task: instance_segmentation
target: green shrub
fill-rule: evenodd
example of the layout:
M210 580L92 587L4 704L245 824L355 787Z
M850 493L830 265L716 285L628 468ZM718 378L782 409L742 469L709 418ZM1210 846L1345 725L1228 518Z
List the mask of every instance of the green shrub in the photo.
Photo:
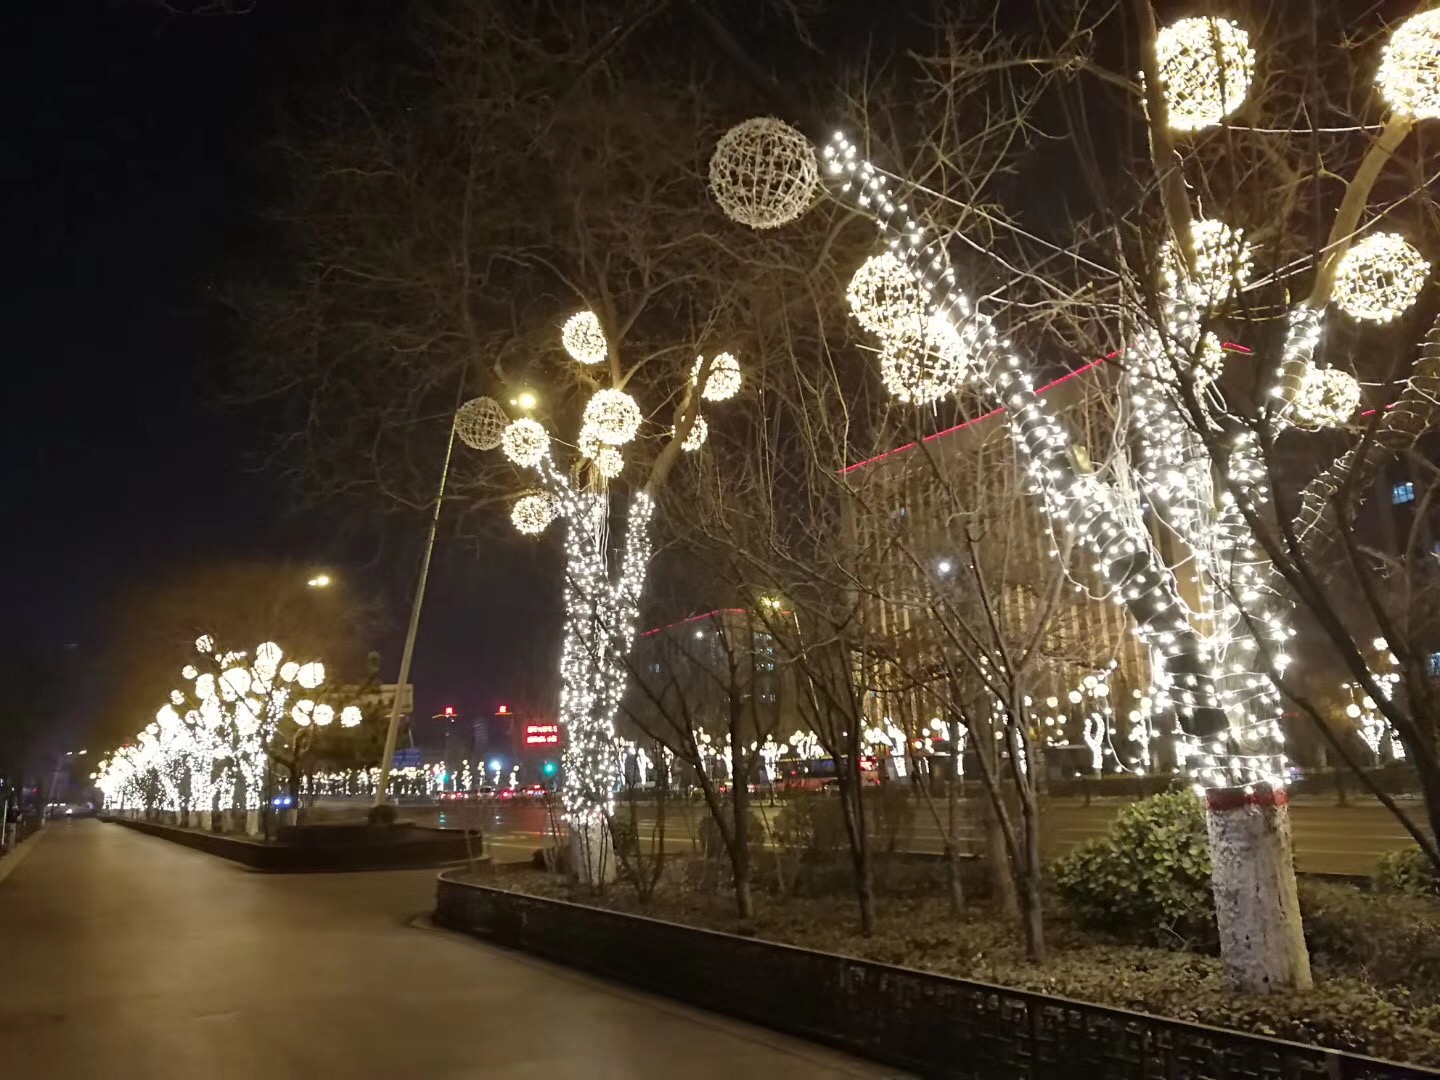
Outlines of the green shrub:
M1403 987L1419 1000L1440 1002L1440 905L1428 899L1367 893L1351 886L1301 878L1300 898L1307 941L1316 970L1350 972L1378 985Z
M1384 854L1379 860L1374 878L1374 886L1377 892L1397 895L1435 897L1440 895L1440 873L1426 855L1416 846Z
M839 798L821 793L792 799L785 804L775 819L773 829L777 845L793 850L835 851L846 847L847 841L842 807Z
M1077 847L1052 865L1052 881L1067 909L1080 924L1138 942L1194 948L1212 946L1216 938L1210 862L1204 814L1198 800L1191 793L1180 792L1151 797L1122 809L1106 835Z

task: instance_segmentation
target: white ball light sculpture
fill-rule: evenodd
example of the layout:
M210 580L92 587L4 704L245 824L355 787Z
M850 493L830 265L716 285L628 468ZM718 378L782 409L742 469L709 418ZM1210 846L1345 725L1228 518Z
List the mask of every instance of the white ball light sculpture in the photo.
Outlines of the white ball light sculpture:
M1230 20L1202 16L1181 19L1159 31L1155 45L1159 76L1169 112L1169 126L1182 131L1198 130L1216 124L1239 107L1247 96L1255 68L1255 54L1246 31Z
M351 705L343 708L340 715L340 723L342 728L348 728L359 726L363 718L362 710L357 706Z
M597 470L605 479L613 479L619 476L624 467L624 457L619 448L607 445L601 445L592 459Z
M1381 232L1371 234L1356 242L1338 263L1332 296L1339 308L1356 320L1384 323L1399 317L1415 303L1429 273L1430 263L1398 233Z
M568 354L576 361L587 364L597 364L604 361L608 354L608 343L598 316L590 310L583 310L570 316L562 327L562 344Z
M1361 392L1357 380L1348 373L1336 368L1320 368L1312 365L1308 368L1292 403L1291 419L1300 427L1316 428L1341 425L1348 421L1360 404Z
M335 715L333 707L328 704L322 703L316 705L312 713L312 717L316 726L322 727L327 726L333 722Z
M211 654L214 650L214 640L208 633L197 638L195 642L195 647L197 651L203 654Z
M455 435L470 448L483 451L491 451L500 446L504 431L510 420L502 406L493 398L483 396L466 401L457 411L454 420Z
M559 513L555 498L547 492L536 490L522 495L512 507L511 518L516 529L523 534L536 535L543 532Z
M1376 77L1376 84L1389 105L1399 114L1415 119L1440 118L1440 7L1414 15L1400 24L1385 47Z
M916 334L926 320L926 303L921 282L899 257L888 251L865 260L853 275L845 294L852 314L864 329L882 338Z
M510 423L502 433L501 449L509 460L523 467L534 467L548 454L550 438L544 427L537 422L528 418L521 418Z
M1247 283L1253 268L1252 249L1240 230L1234 230L1221 221L1213 219L1198 219L1191 224L1191 238L1195 256L1195 271L1193 275L1186 272L1182 255L1173 239L1166 242L1161 251L1161 263L1166 288L1196 303L1211 306L1235 294Z
M325 679L325 670L323 664L319 662L308 662L300 666L296 678L299 685L305 689L315 689L322 685Z
M814 199L819 180L818 164L811 143L794 127L774 117L755 117L732 127L718 142L709 164L709 182L712 195L724 213L733 220L756 229L772 229L788 224L803 215Z
M738 360L730 352L723 352L716 355L711 362L709 373L700 394L703 399L714 402L721 402L732 398L739 390L742 384L742 374ZM698 380L704 357L697 357L690 376L692 383Z
M702 448L708 437L708 425L704 417L697 415L690 430L682 443L682 450L686 452L695 452ZM673 428L671 434L674 438L675 432Z
M198 671L193 665L187 664L181 670L182 677L188 680L193 680L197 677Z
M969 373L970 352L962 336L953 325L938 315L929 320L925 333L885 337L879 354L881 378L888 392L902 402L920 405L928 404L953 394L963 386Z
M633 397L623 390L604 388L596 392L587 404L582 417L582 433L588 431L597 441L614 446L620 446L632 440L637 433L642 420L642 414Z

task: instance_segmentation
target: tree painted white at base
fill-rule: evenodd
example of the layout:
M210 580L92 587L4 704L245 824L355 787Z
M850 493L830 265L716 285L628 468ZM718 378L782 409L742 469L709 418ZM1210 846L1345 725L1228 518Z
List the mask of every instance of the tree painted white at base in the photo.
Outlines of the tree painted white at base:
M1221 948L1228 980L1237 991L1262 994L1311 989L1312 978L1299 909L1286 790L1257 784L1252 790L1237 788L1216 789L1206 792L1207 825L1212 861L1212 882Z

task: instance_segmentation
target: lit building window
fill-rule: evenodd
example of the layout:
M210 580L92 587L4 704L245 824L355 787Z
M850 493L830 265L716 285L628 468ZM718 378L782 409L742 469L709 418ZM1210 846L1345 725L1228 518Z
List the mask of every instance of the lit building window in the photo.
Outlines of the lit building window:
M1392 503L1399 504L1413 502L1416 497L1414 482L1406 481L1392 485Z

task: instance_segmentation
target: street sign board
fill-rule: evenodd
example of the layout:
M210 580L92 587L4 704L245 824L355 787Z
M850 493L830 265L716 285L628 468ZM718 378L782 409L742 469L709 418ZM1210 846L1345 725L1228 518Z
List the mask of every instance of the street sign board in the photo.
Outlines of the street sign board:
M415 768L420 767L422 763L420 748L402 748L395 751L392 765L396 768Z

